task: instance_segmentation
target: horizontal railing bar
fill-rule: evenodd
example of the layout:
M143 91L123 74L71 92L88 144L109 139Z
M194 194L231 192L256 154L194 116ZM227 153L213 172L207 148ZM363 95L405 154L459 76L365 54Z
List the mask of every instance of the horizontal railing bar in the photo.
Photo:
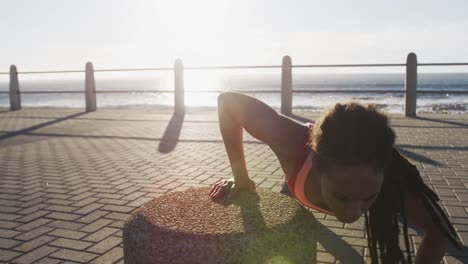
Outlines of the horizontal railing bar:
M418 63L418 66L468 66L468 63Z
M96 93L172 93L175 91L171 90L108 90L104 91L96 91Z
M404 93L404 90L324 90L316 89L314 90L293 90L293 93L379 93ZM106 94L131 93L175 93L171 90L160 90L156 91L142 90L109 90L107 91L96 91L96 93ZM424 94L468 94L468 91L452 90L418 90L417 93ZM23 91L22 94L65 94L69 93L73 94L84 93L84 91ZM238 90L239 92L248 93L280 93L280 90ZM186 90L185 93L220 93L226 90L208 90L192 91ZM9 94L9 91L0 91L0 94Z
M279 90L229 90L230 91L246 93L281 93L281 91ZM227 91L227 90L208 90L190 91L187 90L184 92L189 93L219 93Z
M69 93L73 94L78 93L84 93L84 91L22 91L19 93L24 94L58 94L56 93L62 94Z
M47 74L64 73L83 73L86 71L82 70L58 70L56 71L30 71L18 72L18 74Z
M417 93L430 94L430 93L441 94L468 94L468 91L461 91L457 90L453 91L445 91L441 90L433 91L424 90L420 91L417 91Z
M165 67L163 68L138 68L130 69L132 68L126 69L95 69L94 72L114 72L131 71L164 71L173 70L173 68L171 67Z
M294 93L375 93L379 94L388 93L405 93L405 91L403 90L293 90ZM468 94L468 91L448 91L438 90L434 91L424 90L418 90L417 93L424 94Z
M184 67L184 70L198 70L217 69L261 69L278 68L282 68L282 66L280 65L260 65L256 66L212 66L192 67Z
M404 93L404 91L402 90L293 90L294 93Z
M406 64L314 64L310 65L292 65L293 68L318 68L337 67L385 67L406 66Z
M135 90L136 91L128 90L109 90L107 91L96 91L96 93L104 93L102 94L109 93L172 93L175 91L165 90L157 91L139 90L141 91ZM63 94L72 93L70 94L81 93L85 93L85 91L62 91L58 90L60 91L23 91L20 93L25 94L59 94L57 93ZM9 92L4 92L7 93Z
M312 64L296 65L292 65L293 68L328 68L351 67L401 67L407 65L404 63L386 63L382 64ZM199 70L222 69L273 69L282 68L282 65L255 65L251 66L211 66L189 67L185 67L184 70ZM112 69L95 69L94 72L112 72L135 71L170 71L174 69L173 67L162 67L158 68L134 68ZM67 73L84 73L84 70L58 70L54 71L30 71L18 72L18 74L44 74ZM418 63L418 66L468 66L468 62L451 62L449 63ZM0 72L0 74L9 74L9 72Z
M292 90L293 93L404 93L404 90L324 90L317 89L313 90ZM427 90L418 90L417 93L428 94L432 93L437 94L468 94L468 91L450 90L433 90L435 91ZM279 93L282 91L278 90L239 90L239 92L248 93ZM219 93L224 92L224 90L204 90L202 91L184 91L187 92L214 93L216 92Z

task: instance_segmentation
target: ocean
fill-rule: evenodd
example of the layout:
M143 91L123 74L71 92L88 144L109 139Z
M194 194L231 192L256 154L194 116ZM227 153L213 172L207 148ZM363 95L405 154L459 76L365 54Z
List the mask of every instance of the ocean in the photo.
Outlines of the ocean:
M293 93L293 107L319 111L338 102L354 101L375 104L385 112L394 113L404 113L404 94L399 92L404 90L404 74L398 73L381 73L361 74L355 73L325 74L309 74L299 73L293 75L293 90L336 90L331 93ZM253 72L249 71L233 73L219 70L209 71L192 70L184 72L185 94L185 102L187 107L216 107L216 97L219 91L231 90L244 92L253 96L276 108L280 107L280 93L281 74L277 72ZM173 79L172 72L147 73L138 75L126 73L113 74L96 72L97 107L117 107L146 108L169 107L173 105L173 93L161 92L173 89ZM417 112L456 113L468 113L468 73L419 73L418 78L418 91L448 91L443 93L430 93L418 94L417 103ZM84 91L84 74L52 75L31 75L19 75L20 88L21 92L32 91ZM21 98L23 107L62 107L85 108L84 93L48 93L46 94L22 94ZM1 75L0 80L0 91L9 91L8 75ZM9 94L0 94L0 107L9 107ZM150 93L133 92L129 93L98 93L111 90L154 91ZM368 90L385 90L385 93L372 93ZM252 91L279 91L262 93L248 93ZM345 93L346 90L359 90L359 93ZM459 94L449 93L452 91L460 91L465 93Z

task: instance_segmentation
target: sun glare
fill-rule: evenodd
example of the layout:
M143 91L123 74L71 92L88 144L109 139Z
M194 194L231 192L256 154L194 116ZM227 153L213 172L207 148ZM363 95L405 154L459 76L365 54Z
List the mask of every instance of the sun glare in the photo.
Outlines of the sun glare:
M143 57L153 49L158 49L158 55L163 49L168 58L163 61L173 61L177 58L182 59L184 67L199 66L217 66L226 64L237 56L236 38L240 38L236 29L238 23L236 3L232 1L218 0L210 0L188 1L177 0L173 1L139 1L136 29L138 32L135 36L146 36L148 42L146 48L139 51ZM184 70L184 85L186 92L185 103L190 106L216 105L216 93L197 93L201 90L223 90L220 71L213 70ZM155 60L160 61L163 59L159 56Z
M160 50L164 49L165 53L173 57L173 59L180 58L183 60L185 65L203 65L220 63L217 61L226 61L225 57L220 59L220 55L227 56L236 56L231 53L236 50L235 45L232 40L236 38L237 31L235 18L236 10L234 3L222 0L213 0L185 1L178 0L174 1L151 1L141 2L139 9L141 14L137 16L138 24L136 30L140 31L140 35L144 35L148 37L151 46Z

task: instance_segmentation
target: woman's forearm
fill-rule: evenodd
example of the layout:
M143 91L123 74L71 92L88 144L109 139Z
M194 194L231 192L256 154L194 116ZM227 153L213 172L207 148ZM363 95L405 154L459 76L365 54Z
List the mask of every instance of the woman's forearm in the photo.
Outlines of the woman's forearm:
M243 147L243 127L233 118L229 114L220 104L218 111L219 125L223 140L230 163L233 175L236 181L239 180L248 179L248 174L245 159Z
M448 240L444 236L440 234L436 235L426 234L417 250L417 252L415 260L415 264L440 264L445 253L447 249L448 244Z

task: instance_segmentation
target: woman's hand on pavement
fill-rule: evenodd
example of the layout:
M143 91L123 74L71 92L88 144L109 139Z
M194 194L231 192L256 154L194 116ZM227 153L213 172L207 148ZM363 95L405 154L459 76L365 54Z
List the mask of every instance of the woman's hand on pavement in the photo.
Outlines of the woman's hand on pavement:
M231 196L235 195L240 191L244 191L255 192L256 188L255 182L249 179L235 181L233 177L231 179L218 182L213 185L212 186L209 194L211 198L221 198L225 197L229 195Z

